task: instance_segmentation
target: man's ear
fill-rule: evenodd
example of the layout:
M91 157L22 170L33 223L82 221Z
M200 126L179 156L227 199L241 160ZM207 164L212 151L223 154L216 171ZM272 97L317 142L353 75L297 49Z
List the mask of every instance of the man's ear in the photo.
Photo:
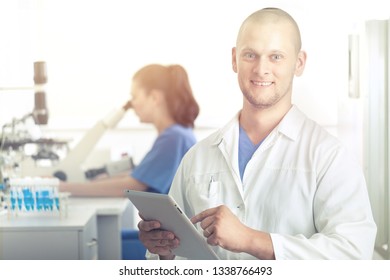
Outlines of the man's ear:
M236 53L236 47L233 47L232 50L232 68L235 73L237 73L237 68Z
M297 76L301 76L304 70L306 62L307 56L307 55L305 51L301 51L298 53L297 60L295 70L295 75Z

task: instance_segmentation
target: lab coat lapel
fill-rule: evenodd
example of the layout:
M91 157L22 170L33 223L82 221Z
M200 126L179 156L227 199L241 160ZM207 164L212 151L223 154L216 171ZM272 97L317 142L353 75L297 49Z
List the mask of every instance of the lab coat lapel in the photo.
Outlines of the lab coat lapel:
M235 118L221 130L221 133L218 142L219 142L218 147L222 154L231 172L233 178L237 187L237 188L243 198L243 188L240 176L238 164L238 150L239 136L239 132L238 113Z

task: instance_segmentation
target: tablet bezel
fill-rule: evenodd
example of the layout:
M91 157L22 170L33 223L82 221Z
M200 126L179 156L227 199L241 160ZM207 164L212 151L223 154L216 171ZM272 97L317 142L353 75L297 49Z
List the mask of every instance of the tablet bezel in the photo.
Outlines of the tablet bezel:
M125 190L126 197L128 197L132 203L138 210L141 215L147 220L157 220L162 224L162 228L172 232L180 239L180 246L172 251L175 255L195 260L213 260L218 259L218 257L211 247L207 244L206 240L196 228L185 214L180 207L170 195L132 190Z

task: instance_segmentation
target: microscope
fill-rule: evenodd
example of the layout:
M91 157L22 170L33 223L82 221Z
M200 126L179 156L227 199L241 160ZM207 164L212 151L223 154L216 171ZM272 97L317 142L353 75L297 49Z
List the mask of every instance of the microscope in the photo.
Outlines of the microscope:
M134 167L132 158L125 156L120 160L113 162L109 162L100 168L88 170L83 170L82 165L97 143L107 130L115 127L119 121L123 118L126 112L131 106L131 101L128 102L120 108L112 111L107 116L100 120L90 129L85 134L73 149L69 149L68 141L64 140L40 138L41 139L33 139L26 129L20 128L27 119L32 118L36 125L47 125L49 117L49 111L46 104L46 97L44 86L47 82L46 64L42 61L34 62L34 87L26 88L0 88L0 90L34 89L35 93L34 108L32 112L27 114L19 119L13 119L10 123L3 125L0 137L0 170L4 181L9 177L15 176L20 177L49 177L53 176L63 181L76 182L81 182L92 179L103 173L109 176L112 176L130 170ZM36 145L37 151L34 155L30 156L25 155L23 149L26 144L30 144ZM55 150L66 149L65 156L61 158ZM40 165L39 162L43 160L50 161L50 165Z

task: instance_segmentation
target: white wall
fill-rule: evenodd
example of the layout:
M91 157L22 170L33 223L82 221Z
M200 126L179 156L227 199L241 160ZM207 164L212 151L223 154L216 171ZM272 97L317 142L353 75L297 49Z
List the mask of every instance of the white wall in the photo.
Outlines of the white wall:
M72 0L68 1L30 0L2 0L0 4L0 31L1 36L0 69L0 86L31 84L33 75L32 62L38 60L46 60L48 73L47 98L50 115L49 124L43 132L49 135L72 128L72 136L78 137L74 130L83 131L105 116L112 108L120 106L128 98L131 76L137 69L148 63L180 63L188 70L195 95L201 105L201 111L197 124L200 128L208 127L212 129L222 124L240 108L241 98L235 75L231 69L231 50L240 24L249 13L267 6L277 6L285 9L295 17L301 27L304 48L308 54L307 66L304 75L295 81L294 101L311 117L328 128L334 134L343 135L338 128L340 124L348 128L354 127L355 117L342 112L355 112L355 107L348 98L348 34L359 20L381 16L387 11L385 1L308 1L255 1L251 0L215 1L148 0L144 1L109 0ZM33 92L0 92L0 124L10 121L14 117L20 117L33 108ZM136 117L130 111L118 126L122 129L129 130L140 126ZM205 129L198 133L203 138ZM351 133L344 137L349 140Z

